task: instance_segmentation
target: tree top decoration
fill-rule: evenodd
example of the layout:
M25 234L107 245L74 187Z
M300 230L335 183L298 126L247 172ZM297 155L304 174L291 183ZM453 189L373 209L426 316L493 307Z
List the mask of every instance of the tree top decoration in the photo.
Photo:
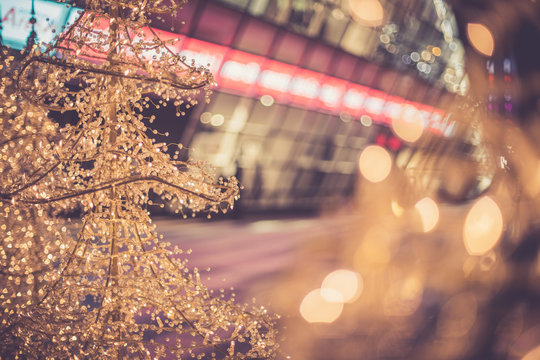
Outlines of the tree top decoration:
M277 355L273 317L264 308L239 305L222 294L216 296L201 283L198 271L189 271L180 249L172 249L158 235L147 208L154 193L164 202L176 202L181 213L228 211L239 195L236 178L216 180L205 164L179 159L180 144L158 143L147 135L156 116L143 116L144 108L174 104L180 116L182 109L196 104L201 92L208 98L213 76L204 68L191 65L172 51L155 30L149 27L151 17L176 12L184 1L152 1L88 0L81 16L44 50L35 45L21 60L4 54L2 68L0 118L2 129L0 140L0 227L3 231L0 258L0 277L4 286L0 296L0 349L11 358L111 358L158 358L171 355L180 358L269 359ZM48 118L51 111L75 111L79 120L75 125L58 126ZM57 214L78 207L83 213L81 223L66 224Z

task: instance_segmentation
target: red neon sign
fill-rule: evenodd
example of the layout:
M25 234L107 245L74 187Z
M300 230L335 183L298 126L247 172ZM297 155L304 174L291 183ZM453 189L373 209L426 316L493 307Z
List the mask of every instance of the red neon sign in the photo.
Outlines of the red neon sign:
M319 96L322 82L324 77L324 74L319 73L299 68L298 67L290 82L288 91L289 95L289 101L308 106L312 105Z
M218 78L218 82L220 86L231 89L238 90L245 93L251 93L254 85L257 81L261 72L261 65L266 61L264 57L249 54L236 50L230 50L227 54L226 58L223 62Z
M342 104L344 111L349 113L352 115L357 117L363 114L364 102L368 96L369 88L359 85L351 83L348 83L348 88L344 95L342 100Z
M317 106L327 109L331 110L339 108L343 106L345 101L344 99L347 89L349 83L347 81L327 76L321 81L320 91L317 102Z
M374 121L388 123L393 119L409 116L421 116L428 128L435 132L448 134L452 129L452 125L443 120L443 114L441 110L417 103L410 102L398 97L391 97L386 93L330 76L241 51L157 29L152 29L171 51L186 57L187 63L192 63L198 66L207 66L216 77L218 86L241 92L248 95L271 95L279 101L294 103L306 106L312 106L336 112L344 111L356 117L366 114L371 115ZM97 61L105 60L107 53L107 49L96 50L88 43L78 56ZM109 29L109 20L102 18L97 18L93 28L96 38L107 34ZM129 33L134 39L148 40L156 37L149 28L145 28L139 33ZM148 60L159 57L157 53L149 50L143 57Z
M259 95L263 95L267 94L279 98L287 100L288 99L290 83L297 68L296 66L286 64L272 60L268 60L264 63L263 68L257 81L256 90Z

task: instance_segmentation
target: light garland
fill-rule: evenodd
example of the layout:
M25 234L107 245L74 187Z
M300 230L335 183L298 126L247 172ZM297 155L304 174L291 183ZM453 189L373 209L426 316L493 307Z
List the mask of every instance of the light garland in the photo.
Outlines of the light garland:
M180 145L158 143L147 135L154 117L146 118L141 114L157 97L160 107L172 103L181 114L180 106L195 106L201 90L208 99L212 77L208 70L191 66L171 51L154 31L151 38L141 36L155 14L176 13L184 1L125 1L89 0L83 13L73 25L60 35L57 44L42 51L36 46L20 62L6 56L2 69L0 117L2 130L0 141L0 216L3 236L0 269L4 286L0 298L3 311L0 315L0 346L5 355L14 358L146 358L158 358L171 355L181 358L269 359L276 357L277 347L273 325L275 318L264 309L238 305L221 294L216 296L201 283L198 271L189 271L180 249L170 250L170 245L160 240L146 208L155 193L165 202L176 202L184 216L201 212L215 213L231 209L239 195L237 179L217 180L204 163L178 160ZM47 116L49 111L75 111L79 119L76 125L57 126ZM77 208L83 210L82 224L66 226L56 215ZM103 20L111 26L108 33L94 31ZM77 228L78 235L71 236L72 228Z

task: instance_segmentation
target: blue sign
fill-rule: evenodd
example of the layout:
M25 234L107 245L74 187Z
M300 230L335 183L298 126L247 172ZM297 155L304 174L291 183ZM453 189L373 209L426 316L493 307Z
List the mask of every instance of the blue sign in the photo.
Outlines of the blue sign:
M32 0L0 0L0 13L3 29L1 33L4 45L17 49L23 49L26 45L29 34L30 35L32 28L30 21ZM64 3L58 3L50 1L40 0L35 0L34 8L36 22L34 26L37 36L37 42L41 44L47 44L52 42L58 34L62 33L62 28L71 12L76 12L81 9L74 9L70 6Z

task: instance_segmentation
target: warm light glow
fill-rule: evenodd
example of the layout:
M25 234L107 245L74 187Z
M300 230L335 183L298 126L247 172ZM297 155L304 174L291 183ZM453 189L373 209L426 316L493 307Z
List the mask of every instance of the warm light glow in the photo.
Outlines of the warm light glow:
M363 150L359 159L359 168L362 175L370 182L377 183L386 179L390 173L392 166L392 159L389 153L383 147L376 145L370 145Z
M395 200L392 200L391 203L391 208L392 212L396 217L400 217L403 215L404 211L403 207Z
M391 236L387 230L380 226L373 226L366 231L362 243L354 255L354 259L355 269L365 269L365 267L381 267L387 265L391 259L391 252L392 240Z
M539 345L527 353L521 360L536 360L540 358L540 345Z
M479 199L469 211L465 221L463 235L466 248L470 255L482 255L486 253L494 247L498 241L502 233L503 227L503 218L500 210L497 204L489 197L486 196Z
M401 116L393 118L391 123L392 129L396 135L405 141L410 142L414 142L418 140L422 135L424 130L424 121L416 110L411 116Z
M441 49L438 47L433 47L432 50L432 54L435 56L440 56L441 54Z
M378 0L349 0L349 3L351 14L354 20L363 25L370 26L377 26L381 24L384 16L384 10L381 4Z
M321 295L321 289L316 289L307 294L304 298L300 306L300 313L305 320L311 323L321 322L322 323L330 323L336 320L340 316L343 309L343 302L329 302Z
M493 36L491 32L485 25L477 23L467 23L467 35L470 42L474 49L480 53L487 56L492 56L494 49L494 40Z
M341 269L328 274L322 283L321 290L321 294L324 299L330 302L334 302L335 297L332 291L328 292L328 290L335 290L341 294L342 302L352 302L359 297L363 289L363 281L361 277L358 273L349 270Z
M421 218L422 223L424 232L428 232L434 229L437 224L439 220L439 209L436 202L429 197L425 197L416 203L415 208L418 212Z

